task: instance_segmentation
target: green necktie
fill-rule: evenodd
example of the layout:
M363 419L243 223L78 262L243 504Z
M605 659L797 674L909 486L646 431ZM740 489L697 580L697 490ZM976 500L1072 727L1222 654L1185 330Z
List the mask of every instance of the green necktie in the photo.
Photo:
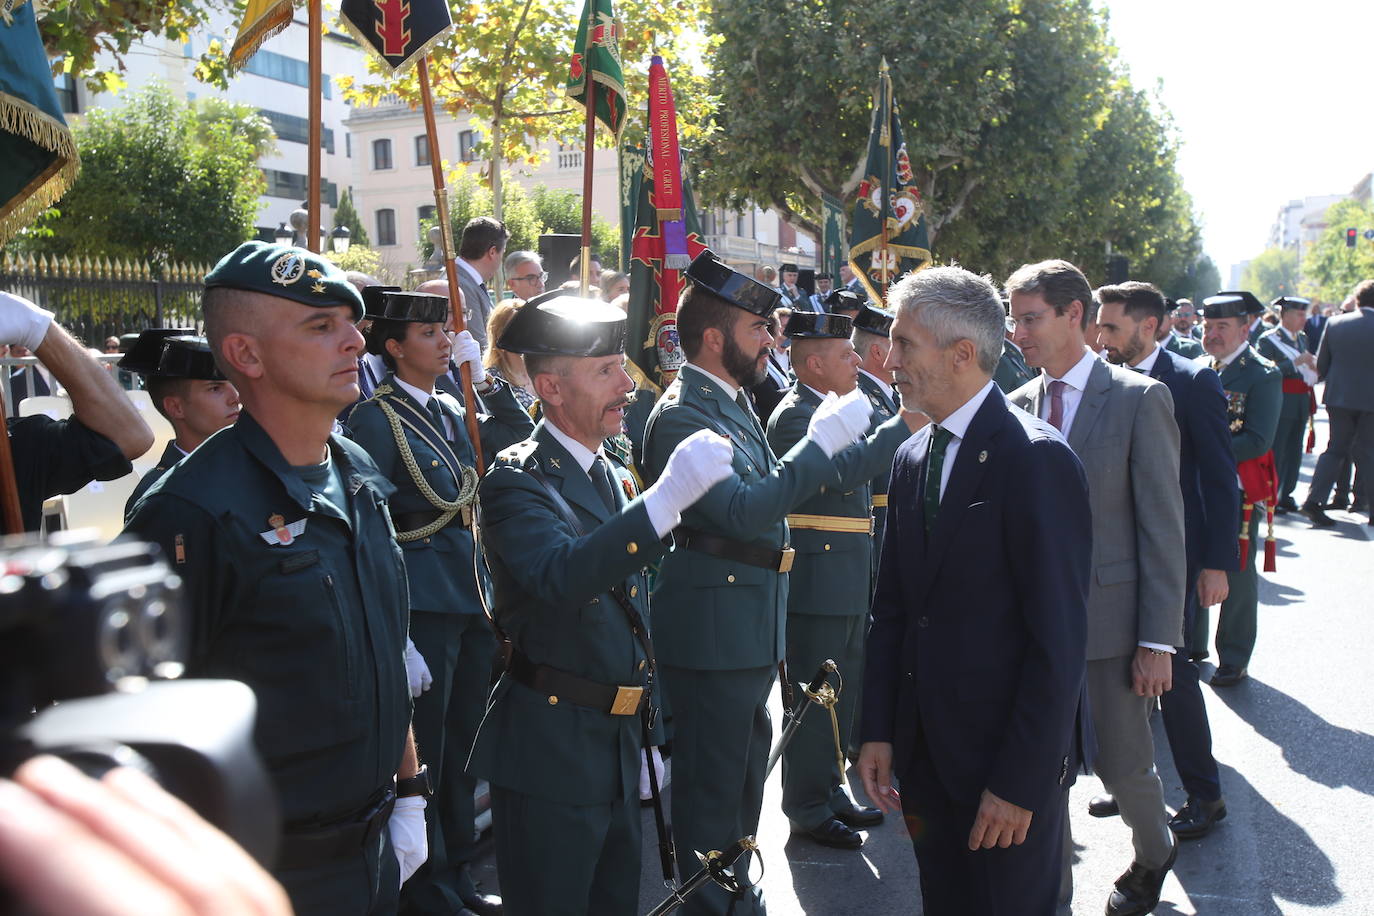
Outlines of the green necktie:
M950 431L934 424L926 467L924 502L925 506L925 529L928 537L933 533L940 503L940 487L946 450L954 435Z

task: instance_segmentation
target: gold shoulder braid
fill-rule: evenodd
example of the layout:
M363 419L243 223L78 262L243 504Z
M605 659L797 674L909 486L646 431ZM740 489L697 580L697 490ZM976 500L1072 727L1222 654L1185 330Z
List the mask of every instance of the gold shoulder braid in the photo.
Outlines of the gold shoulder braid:
M413 531L397 532L396 540L403 543L429 537L445 527L462 512L465 526L471 517L471 512L467 511L475 499L479 478L474 468L460 465L461 472L460 491L456 500L450 502L439 496L428 483L417 463L405 435L400 417L384 396L394 394L394 389L386 382L376 388L374 398L388 422L401 459L412 481L425 499L442 514L432 522Z

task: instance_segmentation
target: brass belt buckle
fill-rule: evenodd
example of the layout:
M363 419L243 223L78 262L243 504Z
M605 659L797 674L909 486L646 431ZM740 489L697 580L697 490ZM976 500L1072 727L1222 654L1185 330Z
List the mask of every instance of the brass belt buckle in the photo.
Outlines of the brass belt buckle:
M794 548L784 548L781 552L781 557L778 569L778 573L789 573L793 566L796 552Z
M618 686L615 699L610 710L610 714L623 716L636 714L642 699L644 688L639 686Z

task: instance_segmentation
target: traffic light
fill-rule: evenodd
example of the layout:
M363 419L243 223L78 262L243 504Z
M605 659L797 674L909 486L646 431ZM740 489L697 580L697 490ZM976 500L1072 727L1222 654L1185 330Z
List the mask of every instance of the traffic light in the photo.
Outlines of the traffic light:
M1347 228L1345 236L1346 240L1346 246L1349 248L1355 248L1357 240L1358 232L1357 228Z

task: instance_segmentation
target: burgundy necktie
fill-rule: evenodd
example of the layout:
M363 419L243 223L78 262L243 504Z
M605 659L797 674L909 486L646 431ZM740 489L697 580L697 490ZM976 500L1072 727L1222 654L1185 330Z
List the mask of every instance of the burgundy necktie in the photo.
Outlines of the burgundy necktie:
M1062 433L1064 416L1063 392L1066 387L1066 382L1059 380L1053 380L1048 383L1051 399L1049 422Z

